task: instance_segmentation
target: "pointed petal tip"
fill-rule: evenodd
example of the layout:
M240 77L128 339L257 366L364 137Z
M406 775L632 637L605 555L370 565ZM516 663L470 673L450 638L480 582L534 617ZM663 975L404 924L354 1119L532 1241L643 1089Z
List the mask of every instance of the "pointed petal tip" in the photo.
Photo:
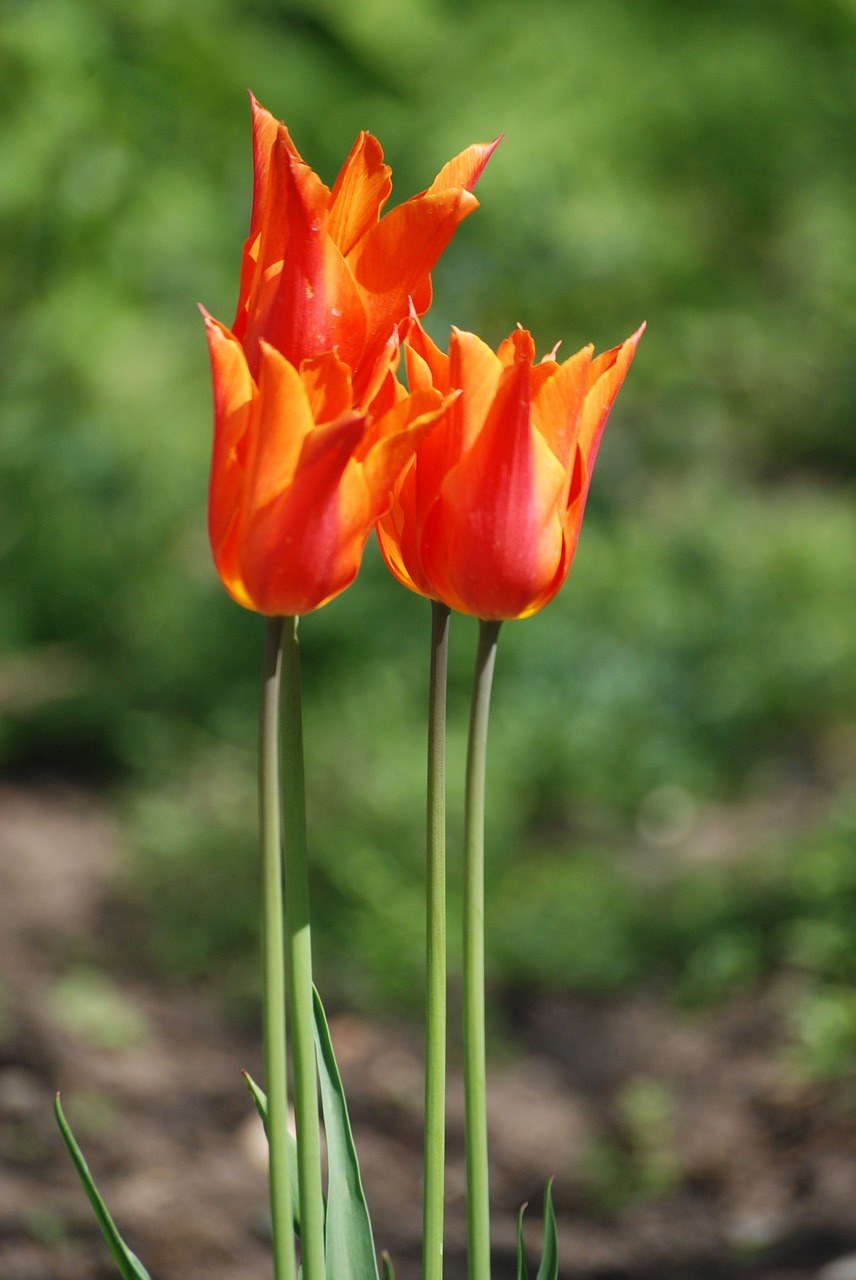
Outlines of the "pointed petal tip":
M234 336L223 324L210 314L203 304L197 304L200 313L204 323L206 339L209 344L209 348L216 340L224 340L228 337L234 340Z
M493 152L501 140L501 136L488 143L480 143L472 144L444 165L425 194L434 193L451 188L457 188L462 194L467 193L470 198L470 211L476 208L478 203L473 195L473 189L479 180Z
M377 137L369 131L362 129L358 134L355 142L355 146L361 142L371 146L376 147L381 161L383 160L383 150L382 145Z
M262 362L269 365L274 364L280 367L286 367L299 375L299 367L290 361L275 345L263 339L259 339L259 351L262 358ZM334 352L325 353L322 359L332 355L339 361L338 353Z
M466 188L472 193L472 189L478 182L488 162L505 135L501 134L490 142L474 144L471 150L477 154L479 158L470 179L466 184Z
M207 341L211 344L218 340L234 343L235 345L241 346L230 329L210 314L202 304L197 304L204 323Z
M261 117L272 117L270 112L263 106L252 91L247 89L251 111L251 116L254 126Z

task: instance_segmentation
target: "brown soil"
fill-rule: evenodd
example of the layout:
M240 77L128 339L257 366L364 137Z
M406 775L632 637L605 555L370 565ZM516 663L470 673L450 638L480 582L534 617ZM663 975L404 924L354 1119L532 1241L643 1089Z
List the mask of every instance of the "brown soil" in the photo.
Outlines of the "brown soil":
M787 1067L784 1014L789 991L780 984L693 1019L643 993L600 1000L566 996L519 1002L514 1010L522 1056L490 1074L496 1280L513 1276L517 1204L531 1199L531 1243L537 1248L539 1206L545 1177L555 1173L562 1274L606 1278L791 1277L856 1278L856 1100L849 1086L821 1087L803 1082ZM0 790L0 1272L2 1280L95 1280L116 1276L53 1123L52 1100L57 1088L114 1217L156 1280L253 1280L270 1275L265 1204L264 1139L238 1074L244 1066L260 1077L260 1045L224 1019L211 992L119 978L107 994L108 1014L82 1034L70 1020L69 974L80 977L110 910L110 877L122 852L121 834L98 801L73 792L5 789ZM418 1039L411 1028L340 1013L331 1020L378 1242L392 1254L399 1280L414 1280L419 1273L421 1068ZM457 1077L451 1086L447 1271L452 1280L465 1275L461 1091Z

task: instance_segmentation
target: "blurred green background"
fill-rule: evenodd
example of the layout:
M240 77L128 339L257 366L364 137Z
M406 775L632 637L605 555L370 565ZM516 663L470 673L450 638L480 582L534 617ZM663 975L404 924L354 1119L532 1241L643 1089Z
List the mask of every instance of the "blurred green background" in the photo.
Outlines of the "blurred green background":
M483 208L465 223L437 272L429 328L440 342L452 321L496 341L522 321L541 347L613 346L645 319L649 328L604 438L577 561L563 594L539 617L503 629L489 776L489 974L495 996L534 985L602 990L649 982L692 1005L718 999L785 966L796 978L795 1040L821 1074L851 1067L856 1053L856 803L856 422L856 88L854 0L530 0L524 11L516 0L185 0L7 0L0 30L0 236L3 251L2 444L0 451L0 766L7 777L72 779L104 790L130 832L133 852L119 889L134 927L133 963L179 978L213 977L237 1004L255 996L256 875L254 773L259 620L229 602L210 565L204 530L211 392L197 301L231 321L251 192L248 87L287 124L307 160L330 183L360 127L381 137L401 200L427 185L444 160L471 142L506 134L478 188ZM357 585L302 625L317 945L328 1000L417 1013L421 983L424 717L429 606L392 582L371 545ZM452 633L450 893L457 903L462 760L474 625L459 619Z

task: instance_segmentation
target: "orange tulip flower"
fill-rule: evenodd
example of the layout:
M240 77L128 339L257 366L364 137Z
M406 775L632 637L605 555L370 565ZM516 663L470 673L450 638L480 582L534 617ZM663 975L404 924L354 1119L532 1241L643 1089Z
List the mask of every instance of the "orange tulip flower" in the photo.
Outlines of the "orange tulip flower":
M361 401L354 397L350 368L332 351L302 362L298 368L266 341L259 342L256 375L252 376L239 340L223 326L205 314L213 377L215 426L209 497L209 535L216 567L229 593L239 604L269 616L300 615L320 607L352 582L358 571L365 543L377 519L387 509L394 479L424 433L434 424L445 401L442 392L427 387L405 397L391 375L398 357L398 339L390 340Z
M410 298L418 315L428 309L431 299L430 273L460 222L478 207L472 190L498 141L473 145L445 165L429 188L380 218L391 191L391 169L384 163L381 145L369 133L360 133L331 190L302 160L286 128L252 98L253 124L254 187L250 232L244 248L239 301L232 332L243 345L251 374L257 373L261 340L272 344L293 366L332 350L353 369L355 390L361 395L395 325L407 317Z
M237 314L231 331L205 315L214 386L215 426L209 497L209 533L216 566L228 591L240 604L271 616L301 614L319 607L353 581L370 529L387 507L394 479L422 434L434 423L444 396L429 388L407 397L393 377L398 357L397 325L413 309L424 312L431 300L430 272L458 225L478 204L471 192L496 144L473 145L445 166L429 189L380 218L392 184L377 140L361 132L331 191L302 161L286 128L253 100L254 188L250 232L244 248Z
M487 621L525 617L546 606L563 584L575 552L593 465L606 419L632 359L644 326L623 344L594 358L590 345L560 364L552 353L536 365L531 334L518 329L494 352L474 334L453 330L448 357L435 346L414 317L405 345L408 379L412 389L434 388L445 395L458 389L461 396L446 406L440 424L422 441L396 482L391 509L378 525L380 547L389 569L405 587Z

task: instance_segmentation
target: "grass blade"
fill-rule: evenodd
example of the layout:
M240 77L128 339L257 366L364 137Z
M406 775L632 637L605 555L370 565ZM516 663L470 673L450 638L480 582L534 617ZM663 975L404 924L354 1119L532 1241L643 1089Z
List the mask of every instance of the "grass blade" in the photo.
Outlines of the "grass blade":
M370 1220L365 1198L341 1079L335 1059L325 1013L316 989L314 1000L316 1046L328 1159L327 1211L325 1229L327 1280L378 1280L378 1271Z
M552 1200L552 1191L553 1179L551 1178L546 1187L544 1202L544 1234L542 1260L537 1276L537 1280L558 1280L558 1254L557 1225Z
M120 1234L96 1187L88 1166L65 1118L62 1108L59 1093L55 1099L54 1108L59 1128L85 1192L90 1203L103 1236L124 1280L151 1280L149 1273L133 1252L127 1247Z
M299 1238L300 1232L300 1212L297 1167L297 1154L296 1143L289 1131L288 1138L288 1149L289 1175L291 1183L291 1198L294 1232ZM244 1071L243 1075L267 1135L268 1115L267 1098L265 1093L255 1082L248 1072Z
M526 1265L524 1240L523 1237L523 1220L525 1211L527 1207L526 1201L520 1208L517 1221L517 1280L528 1280L528 1273Z

